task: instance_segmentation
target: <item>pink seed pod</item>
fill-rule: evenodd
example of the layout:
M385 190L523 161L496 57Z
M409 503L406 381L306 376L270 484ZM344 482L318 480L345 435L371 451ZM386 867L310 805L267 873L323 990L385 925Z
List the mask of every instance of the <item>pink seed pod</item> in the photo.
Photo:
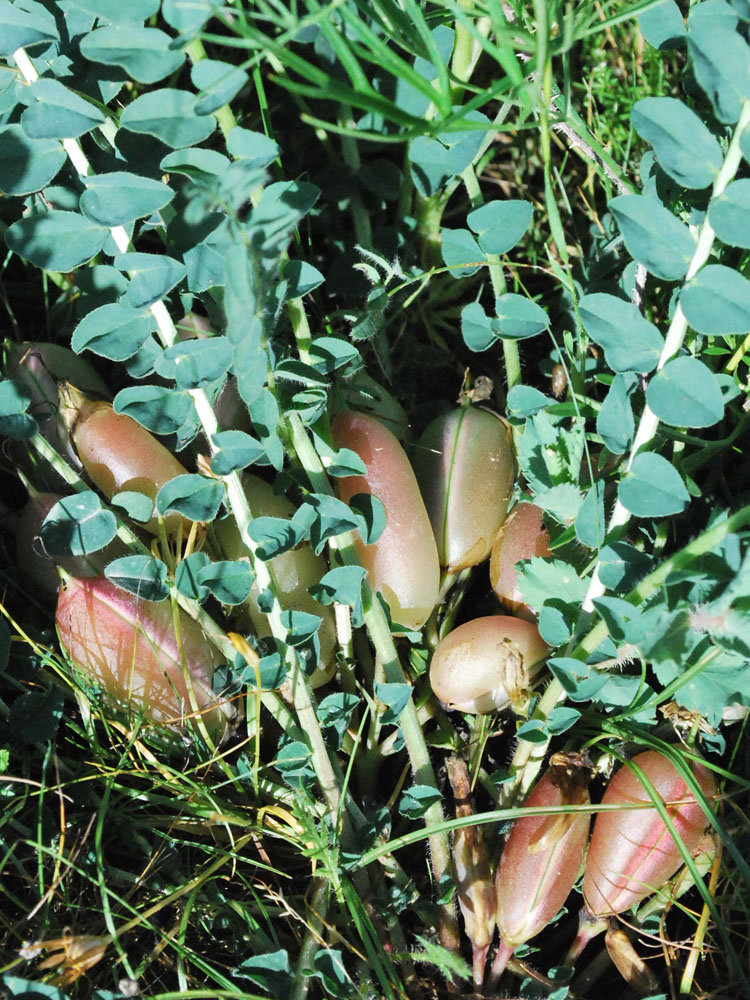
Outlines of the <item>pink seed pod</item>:
M234 713L233 707L212 692L211 683L219 655L196 622L182 611L178 611L179 641L176 634L170 601L150 602L118 588L104 576L85 579L66 578L61 586L57 605L56 624L60 641L68 657L89 682L99 686L111 702L132 717L142 713L146 721L185 729L188 719L196 719L190 697L209 731L217 740L223 738Z
M629 766L624 764L611 780L602 801L606 805L623 805L623 810L599 813L596 819L586 862L583 891L586 907L593 917L603 917L624 912L663 886L684 862L675 841L655 807L630 809L626 806L652 803L652 798L642 781ZM688 852L693 853L700 842L708 822L706 814L683 777L665 755L650 749L634 757L632 763L640 768L666 806L667 813ZM709 800L716 796L716 785L710 772L701 764L695 763L690 767L696 781Z
M414 450L414 467L437 542L440 561L450 572L456 572L484 561L490 553L494 537L505 520L514 480L515 468L510 430L504 420L487 410L471 407L464 407L441 416L428 425Z
M160 488L170 480L187 472L184 466L148 430L126 415L116 413L110 403L90 399L69 383L60 385L60 396L64 418L78 455L88 476L108 500L117 492L128 490L140 492L154 500ZM171 513L165 519L167 530L174 533L181 522L179 514ZM158 533L158 520L155 516L144 527L153 534Z
M543 524L541 508L529 503L520 503L514 509L494 541L490 561L490 579L492 587L500 603L512 613L528 620L535 619L533 612L523 601L523 596L518 588L516 565L519 561L536 557L544 557L550 555L549 538Z
M302 543L294 548L275 557L269 563L275 581L280 604L284 610L301 611L322 617L323 621L318 631L320 646L320 665L310 679L313 687L318 687L330 680L336 669L335 654L337 639L334 613L331 607L320 604L309 594L309 588L318 583L328 568L324 558L316 554L310 544ZM264 516L291 519L296 508L286 497L274 494L272 486L256 476L244 474L242 480L252 517ZM267 616L261 610L258 603L258 590L256 582L247 600L233 611L232 617L236 627L246 632L253 631L259 638L270 635L271 631ZM214 524L215 533L225 558L235 560L248 558L234 519L228 517Z
M497 923L501 936L501 944L492 969L493 982L497 982L514 950L540 932L560 910L572 889L582 867L591 817L586 813L564 813L564 806L589 804L588 783L588 760L584 755L559 753L551 758L549 771L535 784L524 803L525 807L561 807L558 815L522 816L513 823L501 857L495 880L497 899Z
M524 703L536 668L548 653L548 648L532 623L506 616L497 615L478 618L462 625L446 636L437 646L430 667L430 682L434 693L448 708L475 714L483 714Z
M368 546L357 538L356 546L361 563L367 570L372 588L382 594L389 605L393 621L413 629L420 628L432 612L438 598L440 573L437 549L432 529L413 470L403 449L393 434L373 418L349 410L337 415L331 426L335 448L347 447L358 454L367 469L365 476L349 476L336 480L340 497L346 503L356 494L371 494L378 498L385 508L386 526L378 541Z

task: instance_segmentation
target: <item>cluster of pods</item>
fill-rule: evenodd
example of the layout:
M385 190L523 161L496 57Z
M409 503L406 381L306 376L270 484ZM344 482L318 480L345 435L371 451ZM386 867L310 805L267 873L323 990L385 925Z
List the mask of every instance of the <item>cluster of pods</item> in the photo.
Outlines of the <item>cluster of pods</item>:
M515 588L515 561L549 551L539 510L528 503L520 504L505 523L514 481L514 464L509 427L491 411L468 406L444 414L427 427L409 458L394 434L375 417L350 410L339 413L332 422L333 446L350 448L361 457L367 473L335 481L342 501L363 493L375 495L384 505L387 525L375 544L358 543L359 555L373 588L387 600L393 621L407 629L420 629L441 599L441 568L452 575L490 558L493 585L501 601L518 616L499 614L470 621L445 637L433 657L430 679L437 698L449 708L485 713L522 699L536 668L548 651ZM57 620L59 637L71 660L116 703L158 724L182 725L199 714L221 733L233 711L210 691L218 653L184 612L175 612L116 587L103 576L104 565L125 551L116 542L89 557L56 559L65 572L59 590ZM123 491L137 491L153 500L164 483L189 471L158 439L130 417L117 413L106 399L106 387L83 359L54 344L14 345L6 368L29 389L42 433L108 499ZM316 603L307 590L327 572L326 562L307 544L273 558L272 569L282 607L320 615L320 667L312 679L314 687L331 679L335 668L336 631L333 610ZM20 519L18 562L41 588L58 592L58 568L40 552L40 526L60 495L34 493ZM246 473L242 479L252 516L292 517L295 505L260 478ZM244 546L232 518L212 524L203 543L220 558L244 558ZM231 627L260 636L268 635L268 622L253 591L242 606L231 609ZM167 533L189 532L190 524L171 513L164 524ZM156 536L159 525L155 517L141 527ZM178 649L175 633L185 638Z
M116 586L103 574L110 560L128 553L118 538L103 549L86 556L47 556L40 532L47 515L61 498L59 493L33 491L16 524L17 557L22 573L43 592L57 595L56 624L61 644L86 683L95 685L108 700L132 718L181 730L198 721L216 741L228 734L236 714L234 707L212 689L213 674L223 658L193 618L168 602L154 602ZM153 501L162 485L189 470L155 437L130 417L116 412L104 396L108 390L85 361L57 345L29 344L15 346L8 364L9 373L24 384L32 397L31 409L45 438L109 500L122 491L137 491ZM334 666L335 628L332 610L318 605L307 591L328 569L308 544L273 559L274 576L284 607L318 613L324 620L319 631L322 665L311 680L315 686L331 678ZM258 476L246 475L244 484L252 516L292 517L295 507ZM233 627L260 636L269 635L269 626L254 590L242 605L231 610ZM242 558L245 550L234 522L230 518L212 527L214 551L224 559ZM167 535L188 538L191 522L169 513L163 526ZM158 535L158 520L155 516L141 526L145 534ZM97 396L88 395L60 377L73 378Z
M500 940L487 984L492 992L515 950L541 932L563 907L583 869L583 905L579 934L568 955L571 964L593 936L607 928L609 918L627 911L664 886L683 864L684 852L691 856L702 846L717 788L711 772L697 759L679 769L669 757L657 750L646 750L621 766L609 783L599 806L591 806L588 789L588 760L581 754L554 754L548 770L531 791L523 806L529 812L512 822L493 881L485 852L466 831L459 831L453 846L459 894L466 930L474 948L474 974L478 987L483 983L486 956L497 926ZM589 840L592 809L599 810Z
M351 449L362 459L366 473L337 479L339 498L346 502L360 493L375 495L385 509L385 528L375 544L356 543L372 588L386 599L396 628L418 630L431 618L456 574L489 559L491 585L504 612L471 620L448 632L435 646L429 675L433 693L447 709L483 714L523 703L548 650L515 584L518 560L550 554L540 510L522 499L507 517L516 478L510 430L504 420L488 410L467 405L441 415L428 426L408 455L395 435L374 416L352 410L339 411L331 425L333 447ZM493 879L475 838L461 830L453 845L464 924L475 949L475 980L482 983L486 956L497 926L501 938L489 979L493 987L515 949L545 927L563 905L582 869L587 926L624 911L663 885L680 866L684 851L694 852L706 827L705 803L717 794L710 771L694 760L691 781L663 754L646 750L617 771L606 792L589 842L591 808L587 783L573 758L557 755L524 804L546 812L521 816L512 826ZM234 707L213 690L213 674L222 657L193 619L170 602L154 603L113 585L102 572L113 556L124 554L117 541L91 557L57 559L63 573L39 550L40 528L59 496L35 493L21 517L17 531L19 566L43 589L58 593L56 619L60 641L72 663L117 706L152 723L183 729L197 720L218 740L232 729ZM122 491L136 491L153 499L165 483L188 470L139 423L114 411L96 374L81 359L55 346L16 345L8 373L27 384L42 432L108 500ZM325 684L335 673L336 627L332 609L316 603L308 591L329 567L305 542L271 560L281 606L320 615L320 661L312 685ZM243 482L252 516L292 517L296 507L258 477L246 473ZM201 528L201 543L219 559L248 558L235 522L229 518ZM227 610L233 629L263 637L270 631L255 590L243 604ZM155 518L141 526L146 533L196 534L195 527L172 514L163 526ZM703 805L692 794L697 787L703 791Z

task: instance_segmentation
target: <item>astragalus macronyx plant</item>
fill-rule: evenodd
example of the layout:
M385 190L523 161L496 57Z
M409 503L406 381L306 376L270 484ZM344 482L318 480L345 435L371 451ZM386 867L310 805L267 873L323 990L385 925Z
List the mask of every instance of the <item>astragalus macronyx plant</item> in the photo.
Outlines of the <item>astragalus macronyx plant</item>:
M5 527L0 658L0 992L12 997L87 977L91 995L379 998L416 1000L479 985L482 948L498 973L506 955L491 942L489 886L527 874L538 901L560 887L539 884L544 851L498 870L501 834L536 820L554 832L627 812L601 799L614 762L658 751L677 769L720 847L708 880L678 824L671 842L684 865L657 894L608 916L610 944L628 924L659 942L650 968L663 993L748 995L747 748L750 467L743 451L749 376L750 9L746 0L458 3L453 0L301 0L293 5L242 0L0 0L0 335L5 343L0 400L3 515L48 489L61 496L28 544L54 586L57 564L67 569L58 622ZM510 957L500 992L561 998L570 983L562 969L591 876ZM588 752L594 766L590 804L532 805L554 754ZM619 1000L629 987L589 949L576 964L572 982ZM449 756L465 765L474 811L455 814L444 773ZM721 792L715 803L690 763L702 758ZM530 511L545 535L510 543ZM516 911L500 914L506 944L520 942Z

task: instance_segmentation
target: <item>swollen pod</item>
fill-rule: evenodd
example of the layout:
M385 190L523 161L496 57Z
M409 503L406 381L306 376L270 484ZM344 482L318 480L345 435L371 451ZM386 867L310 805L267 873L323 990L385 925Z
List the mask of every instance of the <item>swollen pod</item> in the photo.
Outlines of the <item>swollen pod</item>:
M216 740L223 737L234 714L233 706L212 692L212 678L219 655L196 622L182 611L177 614L178 638L170 601L151 602L118 588L104 576L83 579L67 577L61 586L57 604L56 623L60 641L69 659L91 683L100 687L108 698L131 717L141 714L148 721L182 729L199 715Z
M350 411L338 414L331 425L335 448L347 447L357 453L366 467L365 476L348 476L337 480L340 498L347 503L357 494L375 495L385 508L386 526L376 543L367 546L358 537L356 545L360 561L367 570L372 588L381 593L389 605L393 621L413 629L421 627L429 616L438 600L440 573L437 549L431 525L413 470L405 453L395 436L374 418Z
M492 587L500 603L512 613L531 620L534 614L523 601L523 596L518 587L516 566L518 561L550 555L549 538L543 524L543 511L535 505L523 502L516 506L494 540L490 560L490 579Z
M441 415L429 425L420 438L414 451L414 467L437 542L440 563L452 572L478 564L490 555L493 539L505 520L514 480L514 462L510 430L504 420L489 411L469 406Z
M69 383L60 385L62 412L80 460L89 478L108 500L116 493L126 490L139 492L154 500L160 488L172 479L184 474L188 471L148 430L126 415L116 413L110 403L90 399ZM173 513L164 518L168 531L176 531L181 519L179 515ZM143 526L154 535L158 530L158 519L154 517Z
M605 805L621 805L623 809L597 814L587 857L583 885L585 903L590 915L601 917L623 912L662 887L683 864L683 858L674 839L656 808L631 808L654 802L640 777L624 764L610 782L602 801ZM658 751L648 750L634 757L632 763L640 768L662 801L678 835L691 854L698 846L708 822L706 814L683 777L668 758ZM713 776L702 764L694 763L691 768L695 779L709 800L717 794Z
M529 793L523 807L560 807L559 814L520 817L513 823L500 860L495 881L497 903L496 918L502 941L493 971L497 977L508 958L516 948L542 931L563 906L576 881L584 859L590 822L588 813L564 813L564 806L588 804L588 774L574 755L556 754L552 759L550 768Z
M462 625L447 635L437 646L430 667L430 683L437 698L449 708L471 713L483 714L524 702L537 667L548 654L548 649L534 624L507 616L498 615L478 618Z

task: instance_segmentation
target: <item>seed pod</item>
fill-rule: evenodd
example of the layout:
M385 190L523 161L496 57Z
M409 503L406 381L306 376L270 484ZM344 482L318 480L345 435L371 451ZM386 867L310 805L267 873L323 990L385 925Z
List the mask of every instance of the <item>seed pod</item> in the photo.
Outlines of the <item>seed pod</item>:
M472 944L474 983L480 988L484 977L484 969L487 951L494 935L495 925L495 893L487 850L481 828L476 826L466 826L455 831L452 848L457 894L466 934ZM450 756L446 761L446 768L456 803L456 818L472 816L471 789L467 765L463 760Z
M291 550L274 557L269 564L274 577L281 606L286 610L302 611L322 617L323 621L318 631L320 646L320 665L310 679L315 688L330 680L335 670L336 629L332 607L322 605L310 595L309 588L318 583L327 570L326 562L305 542ZM294 505L285 497L274 494L272 486L255 476L246 473L243 477L243 485L253 517L267 516L290 519L295 512ZM268 619L258 606L258 589L256 583L244 604L235 609L233 615L236 626L247 632L252 631L260 637L271 635ZM236 560L248 557L234 519L229 517L215 524L215 533L226 559Z
M561 813L556 815L524 816L514 822L507 839L496 874L497 922L502 941L493 968L493 980L498 979L515 948L529 940L541 931L559 911L573 888L583 862L591 817L585 813ZM535 785L524 803L525 807L561 807L586 804L590 801L588 791L588 760L580 755L557 754L552 757L549 770Z
M607 930L605 940L607 951L613 963L631 988L642 996L655 994L658 990L658 980L645 962L640 958L624 930L612 927Z
M554 395L558 400L566 393L568 382L568 376L565 368L560 362L553 367L551 375L551 388Z
M651 796L638 776L625 764L612 778L601 802L608 805L623 804L623 810L599 813L596 819L587 858L583 886L584 899L590 915L601 917L623 912L662 887L683 863L682 855L656 808L626 809L628 805L653 802ZM683 778L668 758L657 751L649 750L636 756L633 761L644 773L664 803L679 803L666 805L666 810L687 850L692 853L700 842L707 823L706 815ZM716 795L716 786L711 774L702 764L694 764L691 772L709 800Z
M71 380L83 390L105 398L109 396L109 389L87 361L61 345L35 342L13 343L7 342L3 345L4 369L6 376L20 382L29 392L31 400L28 412L37 420L41 434L56 450L67 457L77 469L81 467L71 443L60 410L58 395L58 383L62 380Z
M415 470L436 538L441 565L453 572L481 563L490 553L493 539L506 517L515 473L510 431L504 420L487 410L471 407L463 407L443 415L430 423L420 438L415 451Z
M548 649L534 624L511 617L498 615L479 618L464 624L450 633L437 646L430 667L430 683L437 698L449 708L465 712L480 714L523 704L538 664L547 656Z
M408 427L408 418L402 406L385 388L363 369L344 381L341 387L342 394L347 405L376 419L390 430L399 441L404 441Z
M41 537L42 524L48 513L62 497L53 493L37 493L29 498L18 519L15 532L17 563L20 571L27 580L49 594L57 594L60 582L57 566L62 567L69 575L77 577L88 577L101 574L105 566L114 558L126 554L125 546L116 539L99 551L83 556L51 556L46 552Z
M544 557L550 554L549 538L543 524L541 508L529 503L520 503L514 509L494 541L490 561L490 579L492 587L500 603L511 612L530 621L535 617L529 607L523 602L521 593L517 585L516 565L519 561L536 557Z
M117 492L128 490L140 492L154 500L160 488L170 480L187 472L183 465L147 430L127 415L116 413L110 403L90 399L69 383L60 385L60 397L65 421L79 457L89 478L109 500ZM168 532L176 531L181 519L179 515L173 513L164 518ZM158 530L158 520L155 516L144 527L154 535Z
M358 537L357 550L362 564L367 570L372 588L382 593L390 608L393 621L414 629L422 627L438 600L440 573L436 543L415 476L404 450L390 431L372 417L350 411L339 413L331 426L336 448L346 447L357 453L367 469L366 475L340 478L337 482L340 497L347 503L356 494L372 494L384 504L387 525L377 542L366 546Z
M183 729L188 719L195 717L191 702L191 690L198 711L210 732L218 739L224 736L234 712L233 706L213 693L211 685L218 654L196 622L182 611L178 612L180 639L176 636L170 601L150 602L118 588L104 576L85 579L66 578L61 587L57 605L56 622L60 641L69 659L91 683L99 686L113 703L132 717L142 713L146 720ZM183 659L190 682L190 691L183 667Z

